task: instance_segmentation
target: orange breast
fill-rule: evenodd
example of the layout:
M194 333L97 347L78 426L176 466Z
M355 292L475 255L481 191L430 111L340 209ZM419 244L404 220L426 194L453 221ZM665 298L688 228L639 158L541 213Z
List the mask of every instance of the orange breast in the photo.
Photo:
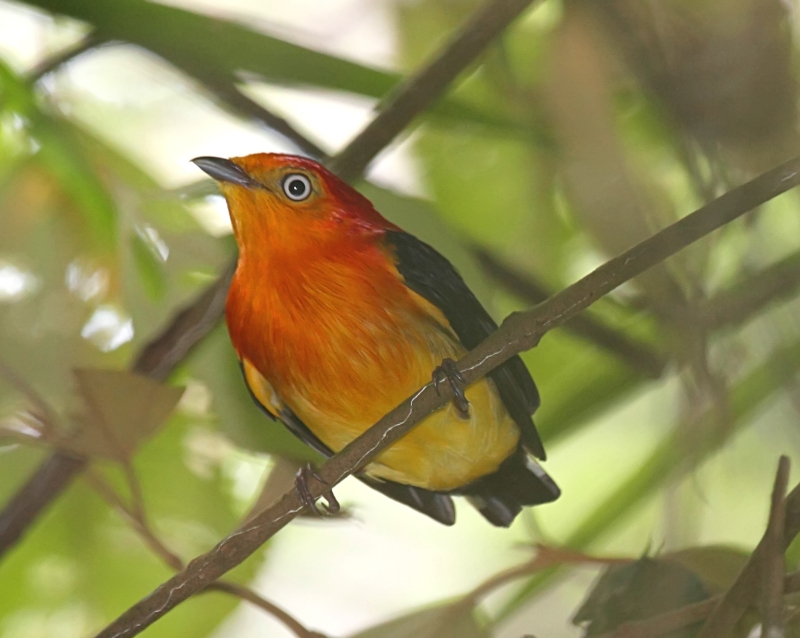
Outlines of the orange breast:
M281 263L272 259L256 268L251 262L236 273L227 305L228 324L238 355L257 370L280 398L329 448L338 451L429 380L433 370L444 357L458 358L465 352L439 311L405 286L386 255L373 245L354 244L317 252L298 263ZM451 405L430 416L371 464L367 472L380 477L437 490L453 489L495 469L516 448L519 432L500 401L492 381L484 380L471 386L466 393L472 404L470 420L461 419Z

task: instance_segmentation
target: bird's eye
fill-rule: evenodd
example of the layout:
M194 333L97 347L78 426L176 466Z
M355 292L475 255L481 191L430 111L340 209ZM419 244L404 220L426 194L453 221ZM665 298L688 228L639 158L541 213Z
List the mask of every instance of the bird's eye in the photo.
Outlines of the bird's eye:
M285 177L282 183L283 190L287 197L294 201L301 201L307 199L310 195L312 191L311 182L305 175L299 174L290 174Z

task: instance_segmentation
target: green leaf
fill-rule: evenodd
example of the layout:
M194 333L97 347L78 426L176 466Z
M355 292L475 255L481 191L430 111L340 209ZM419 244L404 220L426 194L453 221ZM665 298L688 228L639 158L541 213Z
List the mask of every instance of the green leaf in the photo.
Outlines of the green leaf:
M664 555L663 558L668 558L676 561L695 572L703 581L712 593L721 593L727 590L733 583L750 557L750 553L743 550L731 547L718 545L712 546L693 547Z
M574 624L585 624L587 636L605 634L628 622L643 620L706 599L710 595L700 578L691 570L677 562L660 558L656 559L646 557L632 563L608 567L596 582L573 620ZM696 627L689 627L666 635L675 638L688 638L696 633Z

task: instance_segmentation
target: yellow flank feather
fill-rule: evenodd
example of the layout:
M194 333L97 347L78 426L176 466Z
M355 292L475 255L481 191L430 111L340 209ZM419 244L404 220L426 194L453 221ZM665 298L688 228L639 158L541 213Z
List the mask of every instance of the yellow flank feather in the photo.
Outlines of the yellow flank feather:
M492 380L482 379L465 390L470 406L469 419L464 419L451 404L427 417L408 434L380 455L365 471L371 476L438 491L453 490L494 471L511 453L519 441L519 430L502 403ZM465 352L446 327L430 322L421 335L416 329L404 342L404 365L398 367L396 353L388 351L382 365L405 372L392 380L400 384L389 388L376 387L371 379L365 377L355 386L337 382L343 375L327 374L324 391L301 384L286 387L281 397L249 360L243 360L247 384L259 402L276 417L285 402L316 436L335 453L372 425L383 415L430 380L432 371L445 357L460 358ZM416 303L438 320L446 321L437 308L415 294ZM358 357L358 353L339 352L330 358L348 367L348 357ZM333 396L348 396L347 402L322 400ZM415 327L426 326L426 322L415 321ZM360 400L353 402L354 394L361 394Z
M247 386L263 408L267 410L273 417L280 418L279 412L285 407L272 386L258 371L252 363L245 358L242 362L245 379Z

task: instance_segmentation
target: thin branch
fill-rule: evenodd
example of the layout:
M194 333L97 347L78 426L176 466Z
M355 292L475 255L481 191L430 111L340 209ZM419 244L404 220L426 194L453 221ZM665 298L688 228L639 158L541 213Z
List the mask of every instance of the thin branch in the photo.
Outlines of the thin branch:
M34 410L34 415L41 425L42 434L53 434L60 420L59 417L44 397L8 364L4 360L0 359L0 378L23 395L31 404Z
M218 323L223 316L227 291L235 269L235 263L231 263L214 283L209 286L193 301L188 304L175 315L163 332L144 346L131 366L131 371L159 381L165 381L189 353Z
M721 292L704 302L697 310L699 317L709 329L719 329L723 327L738 325L750 318L775 301L788 298L795 295L800 284L800 252L796 252L788 257L747 278L725 291Z
M204 591L214 590L234 595L259 607L279 620L299 638L325 638L327 637L323 634L309 630L293 617L279 607L260 596L250 589L243 586L225 581L217 581L206 587Z
M344 180L351 181L361 175L375 156L395 139L412 121L416 116L431 106L453 82L483 51L498 36L526 9L532 4L534 0L492 0L481 7L462 28L428 64L401 83L384 102L380 112L355 139L333 159L330 168Z
M775 481L772 496L769 520L764 538L761 587L762 629L761 635L767 638L781 638L784 634L783 603L783 588L785 573L785 560L784 555L785 497L789 478L790 462L788 457L781 455Z
M620 332L585 314L581 314L574 317L564 324L564 329L606 351L623 361L633 369L650 379L657 379L661 377L667 364L666 359L648 345L631 338ZM500 283L510 292L532 305L540 303L547 299L551 294L528 274L523 274L506 265L485 250L476 247L472 251L476 256L484 271Z
M583 564L615 565L632 563L635 559L620 557L601 557L588 555L567 548L546 546L540 545L536 556L524 563L513 567L494 575L478 586L465 596L465 600L470 601L472 606L476 604L484 597L496 589L512 581L538 572L557 565L571 564L575 565Z
M494 333L458 362L457 366L467 384L474 382L511 357L535 346L546 332L561 325L599 298L718 228L782 193L800 184L800 158L795 158L724 195L608 262L530 311L512 314ZM120 638L136 635L179 604L240 563L302 511L304 505L295 490L290 490L279 501L223 540L212 550L192 561L183 572L179 573L131 608L99 634L97 638ZM452 399L452 390L448 387L440 388L441 394L428 383L322 466L318 472L327 486L334 486L351 473L363 467L425 417ZM310 487L311 496L318 498L330 488L315 481Z
M91 469L85 475L88 482L105 501L124 516L152 551L173 570L179 571L185 567L181 558L166 546L151 528L146 518L144 506L141 501L129 507L103 478ZM300 638L325 638L324 635L309 630L292 616L280 608L244 586L223 581L210 584L206 591L213 590L224 592L256 605L279 620ZM134 483L138 484L138 479L134 479Z
M715 606L699 633L697 638L719 638L729 635L744 612L754 599L762 576L762 566L765 554L769 551L770 533L769 527L767 532L753 552L734 583ZM800 530L800 486L796 486L785 500L784 511L783 541L780 549L781 555ZM783 479L782 474L785 470L781 468L775 484L778 488Z
M142 514L144 510L139 511L138 506L130 507L124 503L122 499L104 479L97 473L91 470L85 473L85 477L90 486L113 508L120 512L135 529L142 539L154 553L171 568L176 571L183 570L184 564L180 557L164 544L151 529L146 519Z
M46 75L56 70L63 65L91 49L101 45L106 41L95 32L91 32L80 41L51 57L46 59L28 72L26 79L32 84L38 81Z
M64 452L56 452L38 468L35 474L19 489L0 514L0 557L17 542L43 509L66 489L75 475L79 474L86 466L86 460Z
M280 134L292 143L301 151L324 163L329 159L325 151L293 127L288 121L273 113L263 106L243 93L226 78L218 79L210 77L203 77L200 81L218 100L238 112L252 118Z

